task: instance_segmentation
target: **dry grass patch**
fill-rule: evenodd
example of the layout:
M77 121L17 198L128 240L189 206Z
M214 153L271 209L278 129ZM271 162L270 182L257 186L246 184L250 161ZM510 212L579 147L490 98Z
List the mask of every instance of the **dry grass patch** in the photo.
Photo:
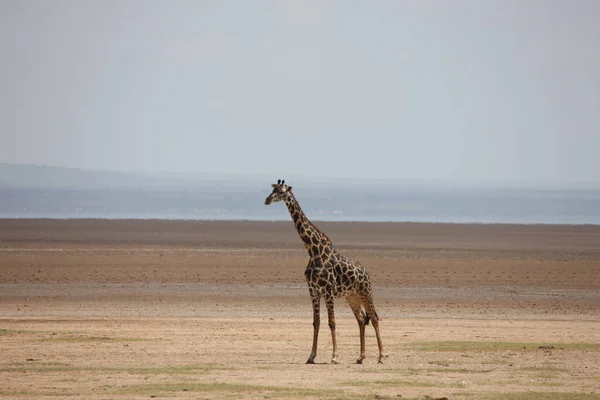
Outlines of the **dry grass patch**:
M534 372L547 373L564 373L569 371L565 368L552 366L533 366L529 367L522 367L521 370L526 371Z
M227 367L215 364L199 364L197 365L164 366L146 367L116 368L114 370L121 372L125 372L133 374L152 375L191 375L201 373L206 373L213 371L233 370L235 368Z
M407 373L408 371L407 367L380 367L382 368L374 367L367 367L359 369L358 368L358 372L365 373Z
M12 329L0 329L0 336L18 335L21 334L44 334L51 333L50 331L36 330L32 330Z
M485 352L490 351L521 351L525 350L529 351L540 350L600 350L600 343L542 343L520 342L499 342L477 341L430 341L428 342L412 342L402 346L405 349L410 349L424 351L439 351L458 352L481 351Z
M67 342L71 343L76 342L103 342L107 343L114 342L142 342L151 341L151 339L141 338L114 337L106 336L100 336L74 335L59 335L53 334L52 336L44 338L39 339L40 342Z
M492 369L479 370L475 369L459 368L409 368L409 372L416 374L423 372L436 373L465 373L469 374L480 373L489 373L493 371Z
M482 400L600 400L600 394L573 393L557 392L519 392L517 393L508 393L486 394L479 397Z
M400 387L407 388L461 388L465 386L462 383L446 384L412 380L392 379L384 379L386 380L362 381L346 381L339 384L342 386L363 387L380 388Z
M302 397L314 397L325 398L322 396L335 396L338 398L353 398L346 396L340 397L339 391L327 390L319 390L294 387L284 387L218 382L209 383L199 382L177 382L173 383L153 384L144 384L127 386L117 391L116 394L129 395L161 396L182 394L186 392L201 393L218 393L220 397L225 394L236 397L260 394L266 397L273 396L277 398Z
M22 391L7 391L0 389L0 396L3 397L7 397L11 398L12 397L16 397L33 396L34 394L30 392Z
M30 372L44 373L61 372L71 372L75 371L82 372L109 372L128 373L134 375L191 375L202 374L218 370L230 370L234 368L221 366L214 364L203 364L191 365L169 366L139 367L107 367L85 366L76 366L64 363L50 362L29 362L25 363L17 362L4 367L0 367L0 372L19 372L23 373Z

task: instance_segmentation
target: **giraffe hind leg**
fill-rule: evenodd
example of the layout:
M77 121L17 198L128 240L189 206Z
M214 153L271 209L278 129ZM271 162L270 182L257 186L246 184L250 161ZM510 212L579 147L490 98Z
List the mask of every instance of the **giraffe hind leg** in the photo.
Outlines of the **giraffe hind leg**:
M361 305L361 301L359 297L355 295L350 295L346 297L346 299L349 305L355 316L359 326L360 338L360 353L359 357L356 361L357 364L361 364L365 357L365 327L368 322L368 316L362 310Z
M369 292L360 295L360 299L365 309L367 317L371 320L373 326L375 331L378 345L379 352L378 363L383 363L383 358L386 357L383 353L383 346L380 334L379 327L379 319L378 315L375 310L372 294Z

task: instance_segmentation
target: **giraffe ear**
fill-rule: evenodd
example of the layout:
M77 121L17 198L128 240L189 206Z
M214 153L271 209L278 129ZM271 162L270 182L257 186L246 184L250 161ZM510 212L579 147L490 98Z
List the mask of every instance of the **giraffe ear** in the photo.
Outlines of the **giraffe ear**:
M272 184L272 187L275 188L279 185L276 184Z
M289 193L292 189L292 186L287 186L287 190Z

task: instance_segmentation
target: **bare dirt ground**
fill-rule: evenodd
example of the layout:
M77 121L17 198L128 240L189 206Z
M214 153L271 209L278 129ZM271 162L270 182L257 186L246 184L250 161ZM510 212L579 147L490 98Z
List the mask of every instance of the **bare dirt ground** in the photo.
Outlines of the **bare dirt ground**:
M343 254L360 260L371 274L387 358L384 365L376 365L377 347L372 328L367 329L367 358L362 366L353 364L359 350L358 327L343 299L335 302L340 365L330 364L331 338L323 309L317 365L305 365L312 341L312 312L303 274L308 258L291 222L244 222L60 220L0 220L0 397L20 399L57 398L118 399L175 398L206 399L248 398L330 399L600 399L600 226L482 225L394 223L317 223Z

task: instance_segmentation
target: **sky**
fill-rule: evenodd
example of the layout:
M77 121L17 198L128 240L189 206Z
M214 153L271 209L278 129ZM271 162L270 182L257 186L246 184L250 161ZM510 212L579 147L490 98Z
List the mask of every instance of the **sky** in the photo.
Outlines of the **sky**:
M600 183L600 0L472 0L316 1L52 0L0 0L0 162L44 164L89 169L250 174L394 179L500 183Z

